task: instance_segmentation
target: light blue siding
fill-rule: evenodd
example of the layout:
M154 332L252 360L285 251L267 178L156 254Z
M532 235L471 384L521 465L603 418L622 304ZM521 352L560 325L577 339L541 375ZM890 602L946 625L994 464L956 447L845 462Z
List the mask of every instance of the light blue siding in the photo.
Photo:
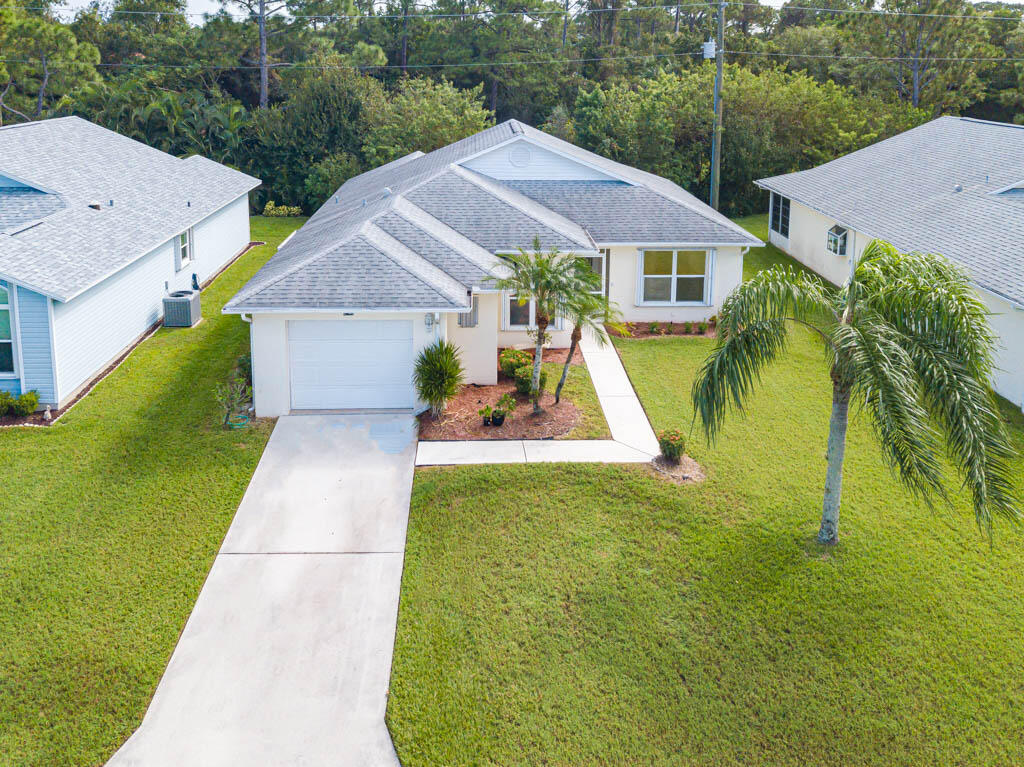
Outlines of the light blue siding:
M0 378L0 392L8 392L15 396L19 396L21 392L20 379Z
M17 304L19 336L19 343L22 367L21 372L23 390L36 390L39 394L41 403L55 404L57 400L53 376L53 361L48 306L48 298L23 287L17 287Z
M171 239L107 279L66 303L55 302L53 307L59 399L61 405L126 351L147 330L163 318L162 300L168 287L172 290L189 287L194 272L201 283L212 276L249 242L248 196L244 195L194 226L194 261L184 269L176 271L175 240Z

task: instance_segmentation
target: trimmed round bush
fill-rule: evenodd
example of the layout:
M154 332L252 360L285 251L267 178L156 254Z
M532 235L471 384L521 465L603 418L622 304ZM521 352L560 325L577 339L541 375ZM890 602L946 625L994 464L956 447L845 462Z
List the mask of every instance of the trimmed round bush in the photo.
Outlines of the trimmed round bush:
M529 365L533 362L531 357L526 351L510 348L502 351L499 356L499 368L504 375L510 378L514 378L516 370L524 365Z
M13 405L9 411L14 415L20 417L26 417L32 414L38 406L39 402L39 393L33 390L23 393L15 400Z
M517 392L525 396L530 396L532 392L532 386L533 366L532 363L516 368L513 376ZM545 389L547 378L547 372L542 368L540 376L539 388L542 393Z
M7 415L12 412L15 405L15 399L8 391L0 391L0 417Z
M440 416L448 402L456 395L464 379L464 372L459 355L459 349L453 344L443 339L439 339L421 351L415 363L413 379L419 398L430 406L432 413L436 416Z
M662 456L665 460L675 464L679 463L681 457L685 451L685 439L679 430L664 430L658 435L659 446Z

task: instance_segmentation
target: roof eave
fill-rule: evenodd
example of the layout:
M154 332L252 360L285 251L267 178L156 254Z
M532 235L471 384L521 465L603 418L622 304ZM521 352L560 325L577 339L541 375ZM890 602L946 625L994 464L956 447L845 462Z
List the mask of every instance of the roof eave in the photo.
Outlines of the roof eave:
M461 306L432 306L410 307L406 306L384 307L332 306L294 306L272 307L245 305L227 305L222 308L221 313L226 315L259 314L330 314L357 313L361 314L370 313L463 313L471 310L471 305Z

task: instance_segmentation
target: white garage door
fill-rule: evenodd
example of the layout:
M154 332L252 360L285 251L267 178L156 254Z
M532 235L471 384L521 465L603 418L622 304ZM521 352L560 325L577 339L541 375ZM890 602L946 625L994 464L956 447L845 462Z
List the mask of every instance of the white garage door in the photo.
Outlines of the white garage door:
M412 383L413 361L412 321L400 320L305 320L289 322L289 355L292 409L344 409L411 408L416 400Z

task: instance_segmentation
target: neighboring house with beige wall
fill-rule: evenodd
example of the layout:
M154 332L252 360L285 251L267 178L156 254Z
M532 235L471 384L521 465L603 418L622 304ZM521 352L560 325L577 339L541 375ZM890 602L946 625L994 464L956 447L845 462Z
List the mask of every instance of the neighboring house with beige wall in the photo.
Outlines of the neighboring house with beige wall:
M1024 126L953 117L943 117L813 169L759 180L755 183L770 193L769 232L772 243L834 284L843 285L867 244L874 238L886 240L901 250L940 253L967 270L980 298L991 312L990 322L998 337L994 390L1017 406L1024 407Z
M601 288L630 321L699 321L717 313L723 299L741 281L743 252L763 243L668 180L614 162L512 120L426 154L416 152L347 181L223 309L250 318L256 414L270 416L301 410L422 409L410 379L417 352L440 337L458 345L469 383L495 384L498 348L530 345L529 331L534 325L534 306L494 287L496 278L508 272L503 257L534 245L585 258L601 279ZM571 329L559 318L551 332L553 347L567 347Z

